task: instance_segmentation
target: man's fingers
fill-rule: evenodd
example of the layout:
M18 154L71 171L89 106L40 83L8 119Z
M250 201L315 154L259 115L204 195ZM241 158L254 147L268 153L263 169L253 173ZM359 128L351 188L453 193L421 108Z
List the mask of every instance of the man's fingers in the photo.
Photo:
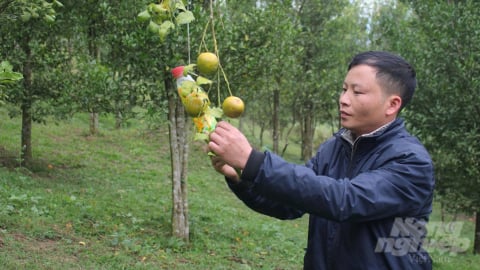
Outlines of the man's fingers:
M225 121L220 121L217 125L214 132L216 132L223 135L228 134L234 130L237 129L229 123Z
M222 139L217 135L213 134L210 137L210 142L209 140L208 146L209 150L216 154L217 156L220 152L220 147L218 141L218 140Z
M228 130L232 127L228 122L224 121L219 121L221 122L218 122L216 127L220 127L220 129L223 129Z
M216 142L221 139L221 136L215 131L211 133L210 132L209 138L210 136L210 142Z
M217 155L223 153L221 146L225 144L223 136L216 131L215 131L210 134L210 140L208 144L209 149Z

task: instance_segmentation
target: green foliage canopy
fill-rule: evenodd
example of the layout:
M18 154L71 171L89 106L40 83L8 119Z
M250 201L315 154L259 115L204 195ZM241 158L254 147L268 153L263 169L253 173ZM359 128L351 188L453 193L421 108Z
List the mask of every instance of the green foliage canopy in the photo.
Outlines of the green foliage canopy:
M422 140L432 155L436 168L437 183L436 188L437 194L444 203L456 211L478 211L480 207L478 188L480 184L480 122L478 117L480 110L480 35L476 34L480 28L480 3L476 1L406 1L406 5L400 3L395 8L386 5L381 7L375 20L373 42L375 46L382 47L397 52L411 61L417 71L418 89L410 106L405 113L411 128Z

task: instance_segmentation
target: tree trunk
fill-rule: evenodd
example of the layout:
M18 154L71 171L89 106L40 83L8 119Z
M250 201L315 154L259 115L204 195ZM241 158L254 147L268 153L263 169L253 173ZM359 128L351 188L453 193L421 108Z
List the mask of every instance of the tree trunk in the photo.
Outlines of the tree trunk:
M120 101L116 101L115 104L115 129L120 129L124 123L124 116L122 113L121 109L124 105ZM113 79L118 88L120 88L121 83L120 80L120 73L119 71L115 71L114 73L114 77Z
M89 21L87 34L88 44L88 51L91 58L96 60L97 63L100 63L101 59L100 52L100 47L97 42L98 37L97 32L97 23L94 19L90 19ZM94 110L90 113L90 135L96 135L98 132L98 114L99 113Z
M264 128L265 124L264 123L260 123L259 139L259 142L260 146L264 146L263 138L265 127Z
M273 93L273 120L272 118L273 126L273 132L272 136L273 142L273 152L275 153L279 153L279 138L280 128L279 117L280 97L280 91L278 90L274 90Z
M91 112L90 115L90 134L92 135L96 135L98 132L99 126L98 113L96 112Z
M293 130L295 126L295 125L294 121L291 122L293 122L289 129L288 130L285 137L285 144L282 150L281 155L283 157L286 151L289 144L289 139L290 135Z
M475 220L476 218L475 227L474 242L473 253L476 254L480 254L480 217L479 212L476 212L476 215Z
M119 111L118 110L115 114L115 129L121 129L123 122L123 116L121 112Z
M33 159L32 150L31 138L32 128L32 124L31 105L29 101L24 101L21 106L22 116L22 121L21 144L21 165L29 168L32 163Z
M33 159L32 152L31 136L32 130L32 98L30 93L32 92L32 57L31 50L29 46L29 39L28 37L24 40L23 49L26 55L26 59L24 63L23 70L24 84L24 97L21 104L22 118L21 143L21 165L28 167L32 164Z
M312 157L313 153L312 149L313 147L313 139L315 127L315 122L313 118L313 114L312 110L307 108L312 108L311 104L305 104L305 108L306 110L304 114L303 113L302 126L302 130L301 135L302 141L301 154L302 160L306 161L310 159Z
M188 204L187 189L187 168L188 154L187 131L185 124L185 113L180 101L175 95L175 89L169 75L165 74L165 88L167 92L168 103L169 136L170 142L172 181L172 235L185 241L189 242Z
M251 131L250 129L251 133L251 135L254 139L256 137L255 134L256 122L252 119L251 119L250 123Z

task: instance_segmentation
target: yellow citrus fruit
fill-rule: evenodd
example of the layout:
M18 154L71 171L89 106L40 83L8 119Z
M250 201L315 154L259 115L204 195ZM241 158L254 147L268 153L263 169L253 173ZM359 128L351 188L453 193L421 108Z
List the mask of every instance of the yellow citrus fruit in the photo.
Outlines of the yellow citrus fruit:
M223 113L228 117L232 118L236 118L242 115L244 111L245 105L244 107L244 102L239 97L233 96L229 96L223 101L222 106Z
M200 116L204 113L205 109L209 106L210 102L208 96L205 92L193 92L187 96L184 103L185 110L189 116L196 117Z
M209 52L204 52L200 54L199 55L197 59L197 68L199 72L206 75L210 75L216 72L218 68L219 64L219 60L217 56L213 53Z

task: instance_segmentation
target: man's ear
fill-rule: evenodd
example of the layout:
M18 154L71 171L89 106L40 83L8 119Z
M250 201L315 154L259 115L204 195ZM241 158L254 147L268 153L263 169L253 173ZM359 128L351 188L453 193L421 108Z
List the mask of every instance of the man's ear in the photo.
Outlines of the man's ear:
M389 97L387 101L387 106L386 115L389 116L398 114L402 104L402 100L400 96L396 95L393 95Z

